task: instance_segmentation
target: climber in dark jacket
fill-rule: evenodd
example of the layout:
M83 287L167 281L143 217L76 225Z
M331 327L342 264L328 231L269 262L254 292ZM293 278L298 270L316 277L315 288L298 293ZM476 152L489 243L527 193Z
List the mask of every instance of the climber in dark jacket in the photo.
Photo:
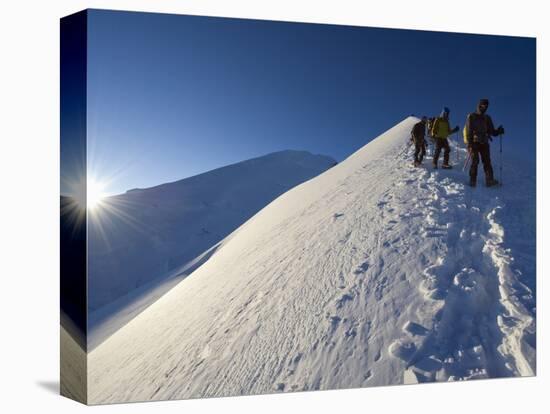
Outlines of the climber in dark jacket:
M413 127L411 131L411 141L415 144L414 161L414 167L421 165L421 164L426 152L426 147L425 136L427 117L423 116L420 122L416 123Z
M470 169L470 186L476 186L477 180L477 174L480 157L483 164L487 186L493 186L499 183L494 178L493 169L491 164L490 151L490 142L493 136L504 134L504 129L502 125L495 129L491 118L486 112L489 104L488 99L481 99L478 104L477 111L469 114L467 117L465 128L466 132L466 142L472 161Z

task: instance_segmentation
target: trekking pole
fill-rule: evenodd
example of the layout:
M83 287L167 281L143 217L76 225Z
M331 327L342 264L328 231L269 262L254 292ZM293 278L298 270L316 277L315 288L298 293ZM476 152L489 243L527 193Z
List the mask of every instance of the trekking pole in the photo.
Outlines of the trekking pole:
M465 161L463 166L462 171L466 171L465 170L470 161L472 157L472 156L471 152L468 152L468 156Z
M499 161L500 167L500 184L502 187L503 182L502 173L503 169L502 162L502 134L503 133L499 134L500 148L500 163Z
M456 163L458 164L460 160L459 159L460 154L458 152L458 148L460 144L460 142L458 138L458 131L456 131Z

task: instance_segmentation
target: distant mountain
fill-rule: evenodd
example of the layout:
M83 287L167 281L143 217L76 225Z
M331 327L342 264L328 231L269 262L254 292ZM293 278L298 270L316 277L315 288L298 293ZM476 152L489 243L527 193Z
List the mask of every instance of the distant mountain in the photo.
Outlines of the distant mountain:
M105 199L101 207L89 214L88 231L88 296L92 325L97 318L92 317L94 312L124 297L127 302L134 290L146 291L149 284L169 275L171 270L181 267L196 258L221 240L278 196L295 186L316 176L336 164L332 158L303 151L288 150L274 153L241 162L178 181L144 189L134 189L123 194ZM108 309L100 319L110 316Z
M462 169L440 170L413 167L409 130L419 120L411 116L327 171L283 194L224 239L212 257L88 355L90 403L99 403L226 396L437 381L533 375L535 371L535 181L528 169L517 162L501 188L469 187ZM460 148L462 161L467 152Z

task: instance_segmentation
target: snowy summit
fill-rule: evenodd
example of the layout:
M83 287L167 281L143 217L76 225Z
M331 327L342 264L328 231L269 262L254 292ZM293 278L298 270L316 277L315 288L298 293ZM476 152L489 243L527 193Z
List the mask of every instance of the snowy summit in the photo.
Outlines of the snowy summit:
M286 150L243 161L178 181L144 189L136 189L103 200L100 211L94 210L88 221L89 268L88 305L90 312L88 320L88 350L94 348L185 277L214 253L219 242L275 198L295 186L320 174L337 163L332 158L303 151Z
M408 140L416 118L409 117L334 167L284 193L227 236L207 260L172 289L89 353L89 403L99 403L205 397L372 386L418 382L533 375L535 371L535 332L534 179L520 167L499 188L467 187L463 171L414 168Z

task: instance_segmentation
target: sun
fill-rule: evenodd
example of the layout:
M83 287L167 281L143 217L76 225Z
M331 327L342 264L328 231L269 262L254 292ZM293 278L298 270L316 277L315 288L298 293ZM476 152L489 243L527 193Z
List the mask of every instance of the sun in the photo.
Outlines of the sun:
M92 178L87 180L87 191L86 204L89 209L93 209L99 206L101 202L106 195L105 191L105 184L96 180Z

